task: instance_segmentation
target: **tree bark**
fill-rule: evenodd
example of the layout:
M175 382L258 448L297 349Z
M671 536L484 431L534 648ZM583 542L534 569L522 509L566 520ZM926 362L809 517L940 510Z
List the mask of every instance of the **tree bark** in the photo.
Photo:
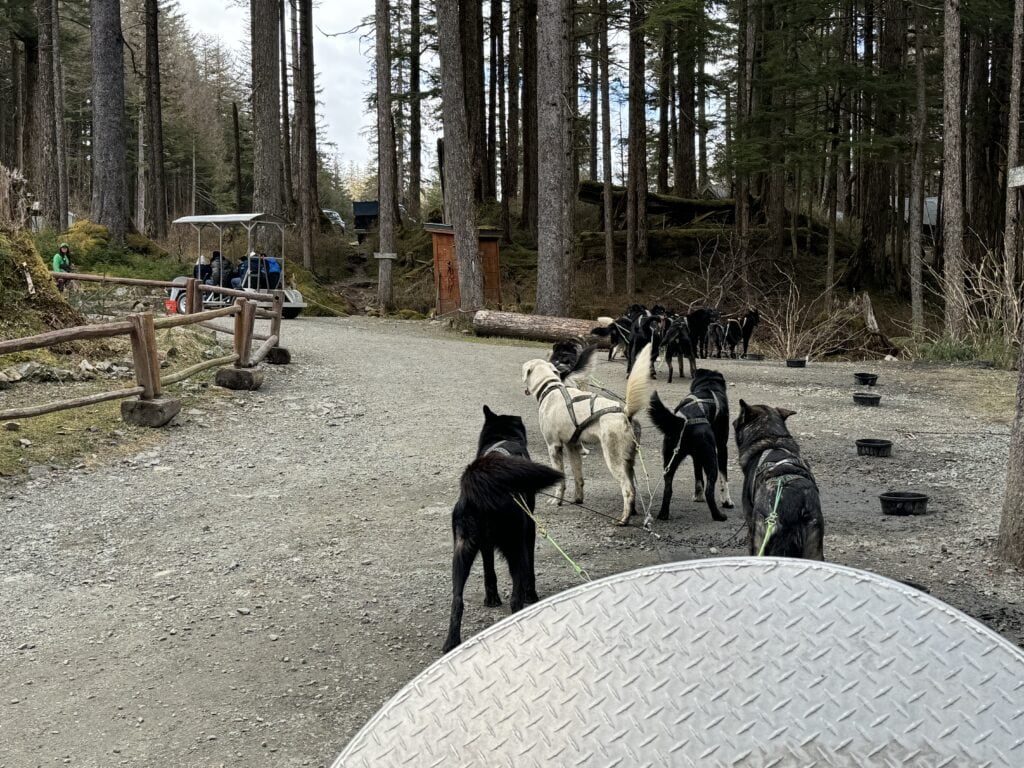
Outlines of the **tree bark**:
M500 220L503 243L512 244L512 228L509 190L510 174L510 167L516 161L509 153L508 133L509 135L506 105L506 97L507 81L505 71L504 31L497 36L496 46L497 68L497 90L498 126L500 146L498 152L500 159L500 183L501 187L500 210ZM499 1L498 8L500 25L501 6Z
M629 177L627 187L627 222L626 293L630 298L636 294L636 263L644 261L646 254L646 197L647 193L646 150L646 115L645 66L646 62L644 32L646 17L645 0L629 0Z
M707 25L705 8L702 3L697 6L698 22L698 40L697 53L698 57L696 85L697 89L697 125L698 147L698 188L703 189L709 182L707 142L708 130L706 111L707 93L706 63L708 50L707 43Z
M498 158L497 126L497 115L498 81L503 78L498 65L498 40L503 34L502 0L490 0L489 20L490 24L489 35L489 62L487 124L488 123L486 151L486 180L485 187L492 199L496 199Z
M410 63L409 86L410 111L409 128L409 153L408 215L414 221L420 221L422 217L421 208L422 190L421 186L422 152L421 77L420 51L421 37L420 0L410 0Z
M51 20L53 31L53 57L55 136L58 194L57 226L61 231L69 227L69 176L67 152L67 140L64 119L65 108L63 66L60 32L59 0L51 0Z
M93 74L93 132L92 137L93 159L92 221L109 228L111 245L121 246L129 229L129 211L127 179L123 41L121 27L120 0L91 0L91 35Z
M146 78L146 162L148 182L148 231L153 238L161 239L167 237L167 208L165 175L161 83L159 40L159 0L145 0Z
M522 0L510 0L508 59L508 137L509 179L508 196L511 200L518 196L519 188L520 115L520 74L520 52Z
M467 107L460 28L459 0L437 0L436 7L441 80L444 141L443 177L446 217L453 224L456 258L458 264L461 310L469 313L483 306L483 283L478 248L478 236L473 191L473 172L470 160L470 141L466 111Z
M55 92L56 76L53 42L54 38L53 12L51 0L35 0L35 13L38 26L38 68L36 122L34 133L36 156L34 163L35 173L31 179L42 207L42 216L48 227L58 230L60 226L60 206L55 118L56 114Z
M477 203L482 202L488 195L486 180L486 108L484 95L483 60L483 29L482 0L463 0L459 3L460 21L459 43L461 48L465 81L464 89L470 146L470 162L473 175L474 198Z
M960 338L964 332L965 313L963 246L962 138L961 83L961 45L960 0L945 0L943 58L943 179L942 183L943 257L943 294L945 302L945 333L952 338Z
M302 118L299 124L299 177L300 237L303 263L306 268L312 270L320 212L317 184L318 159L317 153L315 76L313 39L312 0L298 0L299 30L299 80L295 90L300 91L301 114Z
M603 194L603 224L605 239L605 291L610 297L615 291L614 256L614 208L612 182L611 114L610 109L610 49L608 35L608 24L601 26L600 39L600 60L602 136ZM599 0L599 16L604 19L608 19L608 0Z
M572 213L570 188L574 179L572 114L569 107L570 91L571 42L572 38L570 0L539 0L537 43L539 56L537 64L538 98L538 210L543 213L538 217L538 256L536 313L543 315L563 315L566 311L566 266L571 256Z
M537 141L537 55L537 35L538 7L537 0L523 0L522 29L523 51L522 55L523 67L522 111L523 133L522 198L522 216L523 228L528 232L531 239L536 243L538 210L537 163L538 152Z
M1020 290L1017 282L1019 243L1020 188L1007 187L1006 193L1003 246L1004 311L1003 315L1004 335L1008 345L1012 343L1020 329ZM1014 0L1014 11L1010 94L1009 101L1007 152L1007 169L1020 165L1020 122L1022 63L1022 46L1024 34L1024 0Z
M669 128L670 82L673 72L673 54L671 32L671 27L667 23L662 25L662 32L661 59L658 65L658 109L659 125L657 137L658 157L656 189L659 194L669 194L669 169L670 149L669 142L670 132Z
M590 109L589 120L589 177L593 182L598 180L599 165L598 154L599 130L599 103L600 93L599 86L600 72L599 63L600 36L603 22L592 6L591 12L590 65L589 102Z
M695 61L693 35L680 25L677 35L678 65L677 76L678 120L674 188L674 195L688 197L694 196L695 188L696 165L695 144L696 135L695 94Z
M290 219L294 216L295 208L292 166L292 144L290 123L288 59L287 52L287 17L285 5L285 0L279 0L280 81L281 86L282 130L281 156L282 160L282 187L285 218Z
M236 211L244 211L243 200L242 175L241 166L241 146L238 107L236 102L232 102L233 138L233 164L235 196L235 203Z
M912 328L916 338L924 332L923 299L923 260L922 229L923 225L925 144L927 139L927 86L924 51L924 19L920 5L915 5L915 109L913 125L913 155L910 186L909 235L911 294L912 308ZM902 224L902 201L900 201L900 216Z
M282 185L279 70L278 12L278 0L250 0L251 16L251 50L253 146L254 163L253 172L253 206L255 211L280 216L284 216ZM270 247L269 233L261 229L257 234L258 250L265 251Z
M529 315L518 313L480 310L473 316L473 325L475 333L482 336L498 336L539 341L557 341L577 337L583 338L587 344L607 346L608 342L606 337L592 336L589 331L597 325L594 321L582 320L557 316Z
M395 144L391 92L391 45L389 0L375 0L376 72L379 218L378 223L379 251L382 257L396 253L396 242L395 238L396 222L394 211L397 197L397 183L395 173ZM388 289L379 295L380 309L385 313L391 310L392 297ZM382 262L378 265L383 270L387 266ZM386 287L390 290L390 282Z
M1011 434L1009 460L1004 501L997 543L997 554L1004 560L1013 564L1019 568L1024 568L1024 339L1020 339L1022 352L1018 365L1019 375L1017 391L1016 414Z

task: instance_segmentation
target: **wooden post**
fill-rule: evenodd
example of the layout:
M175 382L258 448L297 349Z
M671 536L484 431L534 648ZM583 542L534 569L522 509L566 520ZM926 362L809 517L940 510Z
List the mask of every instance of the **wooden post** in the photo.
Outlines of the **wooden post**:
M239 358L235 365L240 368L248 368L251 364L251 345L254 332L255 315L256 303L240 298L241 310L236 317L234 338L235 342L235 351Z
M393 308L392 266L397 257L397 253L375 253L374 256L378 261L379 268L378 291L378 302L381 313L386 314Z
M188 278L185 291L186 299L186 314L193 314L203 310L202 295L198 287L198 280L195 278Z
M245 335L244 330L244 309L247 302L245 299L240 298L235 301L240 310L234 317L233 330L233 336L234 352L238 359L235 362L235 367L244 367L242 363L242 347L241 345Z
M284 297L282 291L275 291L272 313L273 316L271 320L270 336L276 336L280 345L281 328L283 315L283 309Z
M143 400L153 400L159 390L159 378L154 382L153 372L154 368L150 360L151 355L155 356L155 347L150 347L143 315L135 314L129 316L128 320L132 327L130 335L134 368L137 383L143 390L139 398ZM150 313L150 322L152 322L152 314Z

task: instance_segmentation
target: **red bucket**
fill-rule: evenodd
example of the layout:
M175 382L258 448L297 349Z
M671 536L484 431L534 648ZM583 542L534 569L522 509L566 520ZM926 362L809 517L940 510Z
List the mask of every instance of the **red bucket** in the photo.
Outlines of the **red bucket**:
M168 315L173 315L177 314L177 304L175 300L171 299L165 299L165 310Z

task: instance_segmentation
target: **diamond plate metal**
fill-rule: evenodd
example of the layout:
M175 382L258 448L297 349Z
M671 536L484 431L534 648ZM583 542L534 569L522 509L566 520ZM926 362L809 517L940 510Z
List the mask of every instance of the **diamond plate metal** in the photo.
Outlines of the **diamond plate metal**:
M1024 766L1024 653L971 618L928 595L877 575L828 563L768 558L722 558L652 567L621 574L561 593L493 625L429 667L398 693L363 727L334 763L334 768L434 768L566 766L637 768L644 766L709 766L763 768L942 768Z

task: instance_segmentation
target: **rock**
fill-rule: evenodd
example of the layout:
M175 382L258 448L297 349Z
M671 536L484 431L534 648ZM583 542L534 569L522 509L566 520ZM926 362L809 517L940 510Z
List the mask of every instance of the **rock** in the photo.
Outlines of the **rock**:
M179 413L181 406L180 401L171 399L160 398L151 400L122 400L121 405L121 414L124 421L131 424L156 428L165 426Z
M15 432L20 431L21 427L21 423L14 421L6 422L3 426L5 431Z
M264 375L260 370L230 367L218 369L216 376L216 385L233 390L257 390L262 386Z
M240 607L236 608L236 612L241 615L250 615L251 611L248 607Z
M32 446L32 441L26 438L22 438L18 440L18 445L22 448L26 448Z

